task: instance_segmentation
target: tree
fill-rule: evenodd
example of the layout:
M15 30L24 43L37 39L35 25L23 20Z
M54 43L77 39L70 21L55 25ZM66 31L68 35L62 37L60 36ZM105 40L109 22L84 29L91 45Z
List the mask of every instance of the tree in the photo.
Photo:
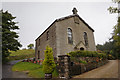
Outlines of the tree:
M111 5L108 9L110 13L120 13L120 9L117 7L113 7ZM113 2L118 3L118 7L120 5L120 0L112 0Z
M1 26L3 27L1 28L0 29L2 29L2 61L4 64L7 60L7 56L8 57L10 53L9 50L14 51L19 50L19 47L23 46L18 42L17 38L19 37L17 32L14 31L19 29L20 28L16 25L17 23L18 22L14 22L14 19L17 17L13 17L12 14L7 11L3 12L3 10L0 11L0 16L2 19L2 23L0 23L0 27Z
M118 21L116 25L114 27L113 35L113 39L115 42L114 46L115 44L115 47L114 51L116 52L116 56L117 56L119 60L120 58L120 17L118 17Z
M97 46L96 47L99 52L99 50L105 53L110 54L115 57L116 57L114 52L115 46L114 45L114 41L107 41L109 42L105 42L103 45L97 44Z
M30 44L26 47L28 47L28 49L33 49L34 48L34 44Z
M100 44L97 44L96 46L97 50L103 51L104 50L104 46Z
M47 74L49 74L53 72L55 68L56 65L55 64L53 55L53 51L51 47L47 46L45 52L45 58L43 62L43 71Z
M115 48L114 49L114 53L116 53L116 56L119 60L120 58L120 17L118 14L118 18L117 23L114 27L113 33L112 36L113 41L114 39L114 44ZM110 13L118 13L119 14L120 12L120 8L114 7L109 7L108 9ZM118 3L118 6L120 6L120 0L112 0L116 3Z

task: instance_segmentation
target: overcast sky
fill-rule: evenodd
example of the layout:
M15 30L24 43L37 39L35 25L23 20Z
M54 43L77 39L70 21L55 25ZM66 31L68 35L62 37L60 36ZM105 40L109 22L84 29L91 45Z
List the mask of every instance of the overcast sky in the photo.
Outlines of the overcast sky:
M4 11L8 10L13 16L17 16L16 17L15 21L19 22L18 24L20 28L19 33L19 40L23 46L22 48L27 48L27 45L31 43L35 43L35 39L56 19L67 16L72 14L72 11L73 7L76 7L78 11L79 16L92 27L95 31L94 33L95 41L96 44L102 44L106 42L104 41L108 41L108 40L111 36L112 30L113 32L113 27L116 23L117 19L117 14L110 14L108 10L106 9L110 6L117 6L117 4L110 2L109 2L105 0L105 2L88 2L85 0L86 2L6 2L2 2L2 7Z

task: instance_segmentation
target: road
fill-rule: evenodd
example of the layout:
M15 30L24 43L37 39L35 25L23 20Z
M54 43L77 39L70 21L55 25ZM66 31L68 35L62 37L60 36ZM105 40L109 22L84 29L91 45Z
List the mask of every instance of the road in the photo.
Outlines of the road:
M2 65L2 78L30 78L27 76L28 75L22 72L16 72L12 71L12 66L18 62L22 60L15 60L17 61L12 61L7 63L7 64Z
M118 78L118 60L108 60L110 61L106 64L100 67L85 73L82 73L84 74L74 76L73 78ZM120 61L119 62L120 64Z

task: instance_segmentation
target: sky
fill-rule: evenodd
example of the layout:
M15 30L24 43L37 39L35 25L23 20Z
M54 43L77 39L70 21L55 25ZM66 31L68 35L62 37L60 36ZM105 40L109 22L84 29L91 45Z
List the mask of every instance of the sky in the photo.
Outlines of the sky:
M72 11L73 7L77 7L76 8L78 11L78 15L95 30L94 35L95 40L95 44L102 44L106 42L104 41L108 41L111 36L111 34L113 30L113 26L116 24L117 20L117 14L110 14L108 10L107 9L111 6L116 6L118 5L108 0L101 0L94 1L96 0L91 0L91 2L87 0L82 1L84 0L79 1L75 0L76 1L70 0L69 2L66 0L62 2L54 2L54 0L50 2L47 2L47 0L39 2L36 0L33 1L19 2L21 0L15 0L17 1L11 0L11 2L8 2L8 0L2 0L2 8L4 11L8 10L13 16L17 16L16 17L15 21L20 23L16 24L20 27L20 30L16 32L20 33L19 34L19 39L18 39L22 45L23 45L21 49L23 48L27 48L27 44L28 45L31 43L35 44L35 40L48 26L53 23L53 21L59 18L67 16L73 14Z

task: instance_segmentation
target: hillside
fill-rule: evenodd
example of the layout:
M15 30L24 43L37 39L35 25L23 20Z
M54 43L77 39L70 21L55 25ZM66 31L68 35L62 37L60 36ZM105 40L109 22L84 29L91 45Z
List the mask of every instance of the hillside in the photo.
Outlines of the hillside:
M7 58L10 60L19 60L24 59L31 58L35 57L35 50L31 49L25 49L23 50L11 51L10 50L11 53L9 57Z

